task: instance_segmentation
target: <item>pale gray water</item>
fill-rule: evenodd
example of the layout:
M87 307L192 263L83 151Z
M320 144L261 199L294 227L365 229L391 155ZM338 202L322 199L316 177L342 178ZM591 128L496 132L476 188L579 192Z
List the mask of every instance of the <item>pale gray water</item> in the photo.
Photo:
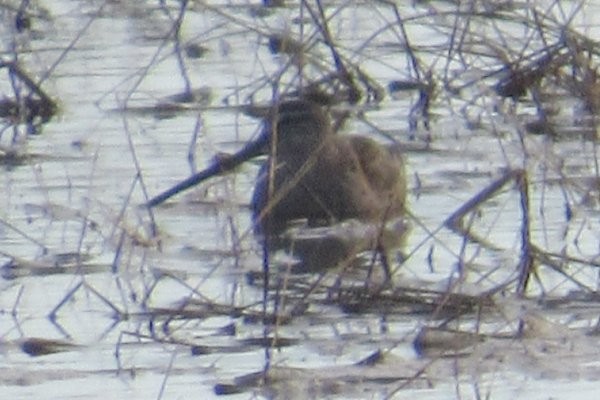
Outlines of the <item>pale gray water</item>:
M203 58L184 58L194 88L208 88L210 101L160 117L151 108L185 88L171 41L164 38L174 24L156 2L105 3L61 0L37 3L31 30L17 35L10 29L15 11L5 10L3 37L18 44L20 63L35 76L43 75L78 35L82 36L57 64L41 87L59 102L60 112L36 135L18 134L15 145L11 128L1 133L0 144L25 154L23 166L4 167L0 176L0 250L3 264L13 260L20 267L3 269L4 279L0 280L1 398L158 398L164 383L163 398L214 397L214 385L264 368L264 350L243 340L263 337L263 326L227 312L194 308L197 317L172 320L168 332L163 331L165 317L147 315L153 309L173 308L196 292L195 299L260 311L261 289L247 283L245 273L261 269L261 250L252 234L249 204L257 163L246 164L237 173L210 181L154 210L160 238L152 238L150 215L138 206L146 200L137 178L136 160L150 197L191 174L188 154L196 128L195 169L204 168L217 152L233 152L258 131L258 122L238 112L264 77L285 66L286 57L269 53L265 35L276 29L296 29L297 6L276 10L262 19L247 5L212 4L212 10L195 3L186 11L182 39L209 48ZM406 147L413 225L404 251L411 256L398 270L394 281L400 286L445 290L458 276L458 261L466 263L461 291L475 295L514 277L521 249L521 214L518 192L511 186L482 205L472 230L497 250L466 242L463 236L441 227L445 219L508 168L524 168L529 172L533 243L546 250L592 262L598 253L597 190L590 182L597 178L595 144L578 135L555 142L547 136L518 136L522 120L534 110L530 102L511 112L509 103L484 88L493 82L482 81L476 88L489 96L474 95L473 87L454 98L441 90L432 107L431 129L410 130L406 115L417 99L413 92L401 93L366 111L367 120ZM417 358L411 344L420 328L435 321L431 311L418 315L393 309L383 318L376 312L346 313L334 304L324 304L322 293L310 304L308 312L277 328L278 336L298 340L272 353L275 373L284 378L270 390L251 388L234 398L251 398L254 391L263 396L384 398L431 361L428 377L394 393L397 398L473 398L476 392L491 398L593 398L597 371L595 339L568 332L558 338L546 334L554 328L532 329L540 340L490 342L466 359ZM333 36L382 88L392 79L408 79L406 57L400 54L398 35L373 33L396 20L390 8L379 6L345 7L331 26ZM551 312L534 302L515 300L513 286L497 298L497 312L481 317L484 332L507 332L518 318L543 318L575 328L590 328L597 317L598 304L582 301ZM433 11L454 10L450 4L433 4L401 9L404 18L422 16L407 27L413 45L422 50L422 61L442 76L450 17L428 17ZM26 338L54 339L77 345L68 351L36 357L24 354L18 345ZM562 275L540 268L540 279L549 298L582 293ZM597 273L585 263L564 265L567 274L595 289ZM560 100L560 121L580 131L578 106L569 98ZM474 57L472 70L465 70L456 58L446 68L463 80L478 76L485 63ZM379 349L386 353L383 364L372 369L350 366ZM592 28L597 5L590 2L574 22ZM363 123L353 119L346 130L384 139ZM504 27L521 45L525 39L522 25ZM130 318L119 323L101 295ZM74 288L79 288L58 311L54 322L46 318ZM207 346L211 354L191 355L190 345ZM269 86L257 90L255 101L270 99ZM61 255L80 254L83 262L63 263ZM315 49L329 69L329 52L322 46ZM492 24L483 24L479 34L494 37ZM230 336L221 330L231 323L237 331ZM463 328L474 324L472 316L462 318ZM540 294L542 285L532 284L531 295ZM3 93L12 93L3 74ZM294 286L309 278L290 278ZM574 216L565 216L568 202Z

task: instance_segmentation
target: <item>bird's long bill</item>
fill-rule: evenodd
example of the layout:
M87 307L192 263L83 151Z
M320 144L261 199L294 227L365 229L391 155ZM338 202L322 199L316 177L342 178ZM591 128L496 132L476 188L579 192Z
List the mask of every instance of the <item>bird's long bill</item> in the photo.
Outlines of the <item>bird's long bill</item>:
M264 153L267 142L267 135L263 134L256 140L249 143L239 151L231 156L221 157L215 160L210 166L179 183L149 200L146 205L151 208L160 204L175 195L212 177L232 170L244 162L248 160Z

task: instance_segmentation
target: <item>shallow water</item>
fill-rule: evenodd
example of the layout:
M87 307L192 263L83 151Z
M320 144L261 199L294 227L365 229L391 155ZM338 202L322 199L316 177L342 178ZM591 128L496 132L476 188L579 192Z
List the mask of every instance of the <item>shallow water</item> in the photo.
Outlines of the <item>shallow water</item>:
M366 108L366 123L354 118L345 129L386 141L374 128L384 131L406 149L411 227L403 251L406 261L393 260L394 282L400 289L388 303L363 304L353 297L337 302L331 298L338 270L324 274L274 275L273 282L287 285L274 294L283 296L281 308L308 307L304 312L267 329L259 322L263 292L260 273L252 280L247 273L262 271L262 252L252 233L249 200L258 164L252 161L229 176L216 178L148 212L140 204L209 163L217 152L234 152L258 132L260 123L240 112L251 96L266 103L272 95L264 77L285 66L287 56L270 54L265 35L276 29L292 28L299 7L269 10L264 18L256 15L260 8L226 3L209 8L194 2L186 12L181 34L184 44L200 44L209 50L200 58L183 57L192 85L211 95L201 103L178 104L176 110L157 106L186 88L171 39L167 39L178 10L170 3L168 13L157 3L60 1L36 2L31 30L16 34L12 29L15 11L4 10L2 36L19 48L19 61L33 76L49 75L41 87L59 102L60 112L34 136L6 122L0 144L23 158L19 165L7 164L0 175L0 247L3 277L0 281L1 394L7 398L178 398L215 396L215 385L229 385L242 391L233 397L445 398L487 396L497 398L595 397L596 339L581 333L594 327L598 305L594 298L597 275L592 263L597 253L597 150L594 142L577 135L556 141L548 136L521 135L521 124L535 107L530 103L513 104L496 96L471 96L472 87L454 98L442 93L432 107L431 127L411 129L407 116L418 97L410 91ZM445 227L444 222L469 199L503 176L508 167L528 172L532 242L547 252L570 255L584 262L557 263L563 270L540 269L527 299L517 298L511 285L494 297L496 304L480 314L468 313L452 323L455 329L480 325L481 332L498 334L514 332L517 321L525 321L531 336L522 339L490 338L459 357L415 353L412 343L422 326L436 325L445 315L436 308L399 302L398 297L427 289L476 295L515 278L522 247L522 198L512 182L465 218L478 242ZM394 24L394 14L385 6L349 8L343 8L331 29L343 49L357 49L350 56L383 87L392 79L407 79L406 58L393 55L400 50L398 33L374 35L385 23ZM408 33L426 64L440 58L449 33L440 14L438 27L426 24L433 10L451 9L449 4L435 4L399 9L409 21ZM247 375L261 371L266 363L265 330L282 341L270 351L273 380L267 386ZM562 101L567 129L583 130L573 98ZM473 58L473 69L465 72L456 57L447 67L463 81L478 74L485 63ZM51 340L52 354L30 356L23 351L40 339ZM574 25L592 26L597 4L588 4ZM355 364L380 350L384 357L369 368ZM344 278L350 289L364 288L360 273ZM323 62L329 63L328 49L317 47ZM522 42L521 30L505 27ZM2 91L13 93L3 74ZM322 283L305 299L311 283ZM548 303L536 301L543 292Z

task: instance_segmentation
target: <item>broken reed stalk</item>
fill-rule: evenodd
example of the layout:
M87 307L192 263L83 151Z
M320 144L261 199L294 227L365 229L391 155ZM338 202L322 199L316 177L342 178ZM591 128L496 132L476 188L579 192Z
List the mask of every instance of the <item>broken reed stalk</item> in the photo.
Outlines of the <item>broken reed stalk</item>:
M173 350L171 353L171 356L166 370L164 374L163 381L162 379L157 399L159 400L164 398L168 378L171 376L171 372L173 371L174 362L177 355L177 350Z
M316 16L305 0L303 0L303 5L306 7L320 31L323 38L327 46L329 47L338 75L349 90L348 95L348 99L349 103L354 104L361 100L361 93L354 80L354 76L350 73L342 59L333 41L328 24L328 19L325 15L321 0L317 0L316 3L318 10L320 16Z
M511 170L505 172L502 176L483 189L462 205L459 209L453 212L442 224L454 232L465 236L474 242L481 244L482 240L477 238L470 232L462 226L462 220L466 215L494 196L510 182L517 181L518 177L524 173L522 170Z
M145 183L140 162L137 156L136 148L132 138L131 130L129 128L129 121L125 114L124 114L122 119L127 141L128 148L136 171L136 174L132 183L131 189L120 213L119 222L121 220L126 208L133 193L133 189L136 183L139 183L141 189L144 197L149 199L147 187ZM150 238L154 238L157 236L158 228L152 210L148 207L148 215L150 219L149 230L148 234Z
M532 273L534 268L535 256L535 252L531 240L530 202L529 184L526 170L517 170L507 171L504 175L482 190L465 203L456 211L447 218L444 224L450 229L477 243L483 242L462 226L462 221L465 216L497 193L506 185L510 182L514 181L520 196L521 218L521 251L518 266L518 273L516 293L522 297L525 293Z
M521 171L515 178L520 194L520 202L522 215L521 234L521 256L518 269L519 273L517 285L517 294L522 297L525 294L530 277L534 267L535 256L532 248L531 237L530 210L529 185L527 174L525 171Z
M172 31L174 46L174 52L181 75L185 86L184 93L187 95L191 94L192 90L192 84L185 63L181 43L181 28L187 8L188 0L181 0L179 9L173 23L174 25ZM169 9L163 5L165 12L169 13Z
M82 280L78 283L70 290L67 293L48 315L49 321L56 322L57 315L60 310L64 305L68 303L77 292L83 288L83 289L87 290L97 297L104 304L114 312L112 316L115 321L121 321L127 318L127 313L119 309L115 304L89 284Z
M12 124L15 130L15 135L12 141L16 141L16 127L20 124L26 124L29 132L33 133L37 132L36 125L47 122L56 114L58 107L56 103L41 89L40 85L33 80L26 71L21 68L16 62L0 60L0 69L5 68L8 70L8 76L12 89L12 96L5 96L0 101L0 118L5 118ZM22 93L22 85L27 89L27 93Z
M32 78L15 62L9 61L0 61L0 68L7 68L10 74L16 76L20 82L23 82L31 92L39 96L43 104L47 106L51 110L56 110L57 106L55 102L43 91L38 83L34 82Z
M272 239L273 223L271 213L264 214L264 208L261 214L257 219L258 223L263 224L264 228L262 244L262 277L263 281L262 296L262 308L263 338L266 342L270 336L270 331L267 321L269 298L270 274L270 252ZM271 203L273 199L275 190L274 186L275 182L275 173L277 165L277 152L276 152L279 133L277 127L280 114L276 112L274 116L270 121L270 125L271 137L269 143L268 173L267 194L267 204ZM261 378L263 384L268 384L271 365L271 346L264 346L264 363L262 371ZM277 308L274 303L274 315L277 321ZM273 97L276 102L277 94L275 93ZM278 320L276 326L280 325Z
M416 130L418 118L416 116L420 114L423 119L423 124L426 130L429 130L430 108L431 103L434 93L434 83L431 71L424 70L414 50L409 36L406 30L405 24L395 3L389 2L388 4L392 7L396 21L401 34L401 38L413 71L416 77L417 82L422 83L419 86L419 99L412 107L409 114L409 126L412 131Z

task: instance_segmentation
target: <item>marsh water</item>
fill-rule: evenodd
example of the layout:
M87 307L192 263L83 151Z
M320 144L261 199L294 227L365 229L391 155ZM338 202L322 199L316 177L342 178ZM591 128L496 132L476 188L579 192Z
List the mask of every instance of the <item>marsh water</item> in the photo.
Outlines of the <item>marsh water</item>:
M370 259L340 276L340 268L308 273L290 273L285 256L273 257L272 290L264 292L264 249L253 231L249 203L260 160L247 162L233 173L214 178L150 211L142 205L150 198L211 163L216 155L235 152L260 131L260 121L247 115L247 104L269 104L274 92L287 94L303 83L290 60L300 55L273 51L273 35L302 34L309 46L301 57L314 76L326 76L333 63L331 53L310 21L318 6L266 7L245 2L183 2L54 0L1 5L4 62L16 61L58 105L58 113L32 130L6 117L1 129L0 216L0 398L212 398L230 392L234 398L596 398L599 341L594 334L600 308L597 295L598 219L598 172L595 119L572 94L559 91L518 100L499 96L493 89L503 65L491 63L491 49L515 56L546 44L532 33L542 26L546 40L562 40L558 21L591 40L597 33L597 2L529 5L519 10L491 11L485 1L465 10L441 1L393 7L382 2L326 2L329 32L346 58L379 85L384 99L346 107L352 114L339 134L359 133L404 148L409 190L408 232L391 263L394 287L373 295L363 279ZM442 77L462 89L454 93L438 83L426 115L413 116L420 97L415 90L391 90L401 82L416 82L407 54L410 46L434 78ZM552 130L528 133L524 126L539 116L540 103L552 112ZM525 291L517 289L523 259L529 250L539 258ZM465 296L469 311L447 319L446 301L459 301L450 295ZM14 96L19 85L4 67L1 83L4 98ZM283 316L276 322L262 321L264 294ZM441 330L458 336L439 348L422 338ZM480 200L463 214L462 229L451 229L449 222L470 200ZM17 29L15 19L24 4L29 26ZM458 22L462 14L485 16L468 23ZM535 14L540 26L530 27L522 20ZM524 19L490 18L495 11ZM450 54L461 39L465 54ZM402 35L396 10L407 24Z

